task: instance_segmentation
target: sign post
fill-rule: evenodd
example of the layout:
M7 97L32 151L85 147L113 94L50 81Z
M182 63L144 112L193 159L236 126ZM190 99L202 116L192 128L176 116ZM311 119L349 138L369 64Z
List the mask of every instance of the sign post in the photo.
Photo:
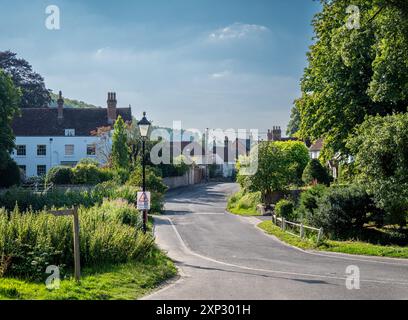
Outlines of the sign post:
M80 246L79 231L80 233L79 221L78 208L75 207L75 208L67 210L63 210L51 211L49 212L55 216L73 216L73 229L74 251L74 261L75 275L75 279L78 283L80 280L81 275L80 270Z
M150 211L151 203L151 193L146 191L142 191L144 192L138 192L137 197L137 209L143 211L143 226L144 230L143 230L146 234L147 230L147 222L148 218L147 215L149 209Z

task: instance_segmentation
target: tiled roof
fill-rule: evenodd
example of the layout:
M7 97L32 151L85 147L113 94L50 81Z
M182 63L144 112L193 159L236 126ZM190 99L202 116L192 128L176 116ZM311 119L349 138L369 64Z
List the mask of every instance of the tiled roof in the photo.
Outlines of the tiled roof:
M65 136L65 129L75 129L75 136L90 136L92 131L100 127L109 126L107 112L107 108L89 108L79 109L63 108L63 120L58 120L58 112L57 108L25 108L21 110L21 116L15 117L12 126L15 136ZM125 122L132 121L131 108L117 108L117 115L122 117Z
M321 138L322 139L318 139L309 149L309 151L313 152L314 151L321 151L323 148L323 144L324 140Z

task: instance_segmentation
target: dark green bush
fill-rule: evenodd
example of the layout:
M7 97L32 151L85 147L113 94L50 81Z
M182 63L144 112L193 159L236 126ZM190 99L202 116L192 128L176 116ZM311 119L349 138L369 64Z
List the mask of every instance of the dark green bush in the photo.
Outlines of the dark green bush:
M319 160L315 159L312 159L303 171L302 180L305 184L309 185L315 182L329 186L332 179L331 178L329 174L327 168L323 167Z
M301 220L309 222L313 221L314 212L318 207L318 199L322 197L326 190L329 190L325 185L318 185L311 187L305 191L301 193L298 207L296 210L298 215Z
M294 221L296 220L296 216L294 210L295 206L293 202L289 200L283 199L276 204L275 208L275 212L277 216L284 218L290 221Z
M50 169L46 176L45 181L46 185L52 183L56 185L65 185L72 184L73 182L73 175L72 168L68 167L61 166L57 166Z
M6 167L2 170L0 170L0 188L10 188L8 187L19 185L21 182L21 173L19 168L17 164L14 160L10 159L8 159Z
M324 193L322 197L317 200L317 207L311 220L312 224L318 228L323 227L326 234L335 239L346 239L352 237L361 233L364 224L369 221L369 216L378 210L375 206L373 199L366 191L363 187L354 185L346 187L330 188Z
M75 184L86 185L95 185L101 182L101 174L100 169L96 166L92 164L81 164L73 168L73 183Z
M161 175L163 178L172 177L182 176L186 173L187 173L190 167L186 164L185 163L181 163L179 164L161 164L158 166L161 171Z
M163 194L167 191L168 187L164 184L159 172L155 168L147 167L146 170L146 190L151 192L155 192ZM138 166L131 174L128 183L130 185L138 187L142 187L142 167Z

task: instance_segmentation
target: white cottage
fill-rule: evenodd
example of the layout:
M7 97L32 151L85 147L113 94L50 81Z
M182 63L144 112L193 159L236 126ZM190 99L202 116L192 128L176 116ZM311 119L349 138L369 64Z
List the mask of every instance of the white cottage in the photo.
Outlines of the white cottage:
M57 108L26 108L21 110L21 115L14 119L12 126L16 139L16 148L11 155L27 177L40 176L45 175L51 167L62 165L73 166L80 160L84 158L93 158L103 163L103 158L99 156L98 151L99 138L92 133L100 127L112 127L119 114L125 122L132 122L131 108L117 108L116 93L108 93L107 108L86 108L82 109L64 108L64 101L60 91Z

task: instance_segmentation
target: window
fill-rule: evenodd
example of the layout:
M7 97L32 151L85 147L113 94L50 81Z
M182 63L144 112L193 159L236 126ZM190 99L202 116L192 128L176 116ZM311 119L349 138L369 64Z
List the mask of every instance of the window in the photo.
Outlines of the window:
M70 145L72 144L68 145L65 145L65 154L66 156L70 156L74 155L74 145Z
M37 176L42 177L40 176L45 176L46 174L46 165L37 165Z
M37 156L46 156L46 145L37 145Z
M19 167L22 172L23 172L24 176L26 175L26 165L20 165Z
M87 155L90 156L95 156L96 154L96 148L95 144L89 144L91 145L87 145Z
M17 156L26 156L26 145L18 145L16 146Z
M75 136L75 129L65 129L65 136Z

